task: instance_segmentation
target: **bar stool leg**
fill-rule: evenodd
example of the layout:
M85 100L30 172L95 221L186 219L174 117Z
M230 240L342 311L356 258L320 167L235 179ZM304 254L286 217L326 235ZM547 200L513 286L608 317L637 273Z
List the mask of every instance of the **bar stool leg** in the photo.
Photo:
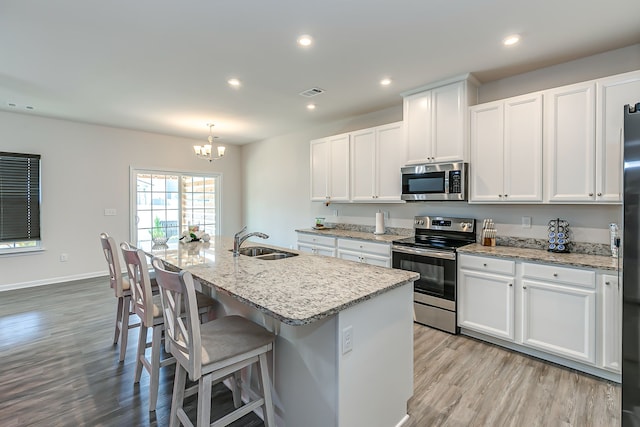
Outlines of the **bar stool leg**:
M266 353L259 354L259 365L261 376L261 380L263 392L264 400L264 419L265 427L275 427L275 422L274 418L273 405L271 393L271 382L269 378L268 365L266 357Z

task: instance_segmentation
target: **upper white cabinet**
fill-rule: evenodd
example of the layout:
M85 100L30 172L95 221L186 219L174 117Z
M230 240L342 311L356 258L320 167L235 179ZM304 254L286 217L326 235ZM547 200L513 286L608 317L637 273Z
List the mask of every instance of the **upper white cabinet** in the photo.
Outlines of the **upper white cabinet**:
M450 83L443 82L439 85L432 85L404 93L403 114L406 130L407 155L406 159L408 164L449 161L466 161L468 156L467 115L468 106L476 102L477 97L475 80L469 75L464 78L452 79Z
M470 107L471 169L471 202L539 202L543 201L542 182L542 93L536 93L527 95Z
M595 82L587 82L544 91L545 105L545 127L547 178L547 192L548 200L552 202L582 202L595 200Z
M350 159L349 161L350 137L348 133L338 135L311 141L310 146L310 164L311 174L310 178L311 184L311 201L317 201L333 202L338 201L349 201L349 173Z
M405 147L403 135L403 122L388 124L351 133L351 200L355 202L384 202L401 201L401 182L400 169L405 163Z
M624 104L634 104L640 100L640 71L636 71L598 80L596 84L596 185L596 200L606 202L622 202L622 195L623 113Z

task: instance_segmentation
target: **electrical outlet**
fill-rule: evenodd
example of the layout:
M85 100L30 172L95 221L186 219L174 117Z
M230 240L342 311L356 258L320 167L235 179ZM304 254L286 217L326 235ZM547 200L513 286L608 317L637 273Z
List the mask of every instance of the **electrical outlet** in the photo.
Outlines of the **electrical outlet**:
M104 211L104 216L115 216L117 213L116 209L112 208L105 208Z
M338 210L336 209L335 208L332 212L334 217L337 217L338 215Z
M522 228L531 228L532 224L531 222L532 218L527 216L523 216L521 220L522 222Z
M343 329L342 340L342 354L345 354L353 350L353 330L352 326L348 326Z
M61 253L59 257L60 262L67 262L68 260L68 254L66 253Z
M383 211L383 216L385 220L388 220L389 218L389 211Z

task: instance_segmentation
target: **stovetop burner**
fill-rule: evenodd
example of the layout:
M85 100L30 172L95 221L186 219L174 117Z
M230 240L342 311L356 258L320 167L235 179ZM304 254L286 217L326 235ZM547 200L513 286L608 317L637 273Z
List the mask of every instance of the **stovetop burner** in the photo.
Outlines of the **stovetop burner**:
M394 245L422 248L431 248L454 252L460 247L476 242L475 225L475 219L465 218L435 217L421 216L414 217L414 228L415 232L414 236L393 241Z

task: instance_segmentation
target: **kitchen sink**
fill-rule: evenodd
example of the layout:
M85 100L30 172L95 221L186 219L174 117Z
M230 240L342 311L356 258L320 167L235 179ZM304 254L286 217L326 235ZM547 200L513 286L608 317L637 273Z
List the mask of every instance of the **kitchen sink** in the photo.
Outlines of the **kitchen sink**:
M263 247L258 246L239 248L239 254L251 257L255 257L259 259L268 260L274 260L287 258L299 255L294 253L279 250L274 248Z

